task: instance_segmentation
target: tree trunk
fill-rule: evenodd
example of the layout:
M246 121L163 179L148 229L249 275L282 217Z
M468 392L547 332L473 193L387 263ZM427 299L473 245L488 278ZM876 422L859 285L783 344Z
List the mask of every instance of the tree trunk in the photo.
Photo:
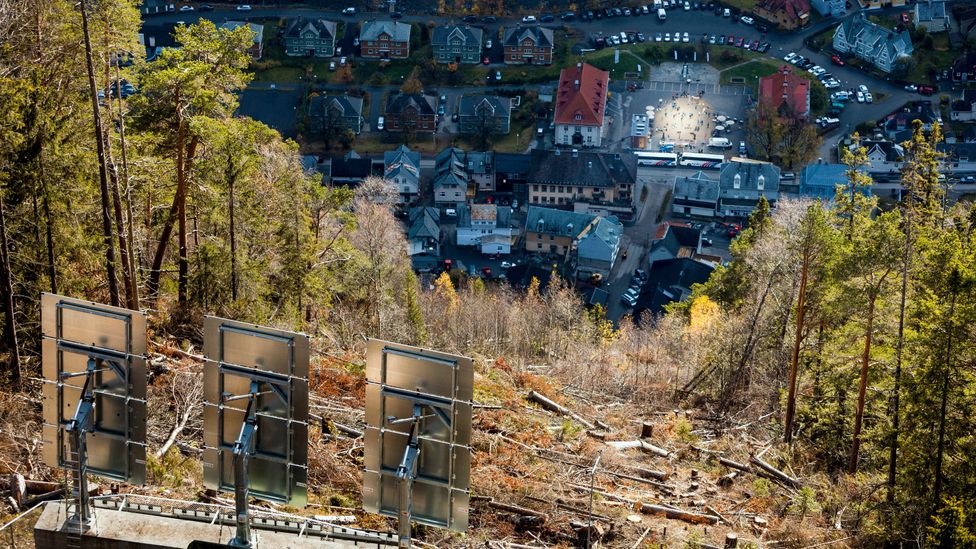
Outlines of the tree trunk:
M944 355L945 362L942 380L939 423L933 495L933 514L940 508L941 504L943 484L943 467L945 447L945 440L946 420L950 375L953 364L952 356L954 311L957 293L957 288L953 287L950 300L946 349Z
M102 138L103 132L97 93L97 87L95 78L91 43L88 23L87 0L82 0L80 6L90 95L94 119L98 163L102 213L103 239L105 244L106 268L111 305L116 306L120 305L118 282L116 276L114 240L110 210L107 167L104 146Z
M867 314L867 324L865 332L865 340L860 373L858 400L848 467L848 472L852 474L856 473L858 462L860 440L866 395L867 379L869 368L875 306L877 294L872 291L869 295L869 306Z
M184 230L181 239L182 251L185 251L185 210L184 206L186 187L185 163L187 158L192 156L196 146L196 138L191 139L189 150L185 149L186 135L186 123L182 116L182 112L178 107L177 112L177 133L176 150L177 188L155 252L149 277L147 281L147 292L153 299L157 299L162 266L169 240L172 234L173 227L183 211L183 216L181 225ZM180 302L184 303L186 298L184 285L180 285ZM181 99L180 91L178 88L175 93L174 102L179 106Z
M130 309L139 310L140 302L138 288L137 271L135 267L134 252L135 243L134 239L133 220L130 183L128 171L127 148L123 105L120 99L119 104L119 121L120 143L122 162L122 180L124 184L126 198L125 202L126 218L126 238L128 242L128 248L123 260L127 262L130 275L129 283ZM118 57L116 58L115 71L117 81L121 81Z
M804 327L806 290L807 285L810 257L810 249L806 248L803 255L803 261L801 269L801 278L798 296L796 326L796 330L790 365L784 432L784 442L791 443L793 436L793 426L795 413L798 370L798 362Z
M896 356L890 407L891 423L891 436L889 454L889 463L887 483L887 502L890 509L894 509L897 474L897 462L900 415L900 386L904 344L904 335L907 293L908 289L908 274L911 258L912 222L913 224L912 199L913 195L910 190L905 210L906 214L906 231L902 262L902 281L900 293L899 316L897 335Z
M7 239L5 215L5 208L2 191L0 191L0 293L2 293L4 309L4 330L3 335L5 345L9 348L10 354L9 360L11 379L15 387L20 388L21 378L21 365L16 330L16 322L14 306L14 296L12 286L12 274L10 269L9 252L9 244Z
M236 302L238 295L237 261L236 246L234 182L235 178L232 171L228 181L229 229L231 260L231 281L232 299Z

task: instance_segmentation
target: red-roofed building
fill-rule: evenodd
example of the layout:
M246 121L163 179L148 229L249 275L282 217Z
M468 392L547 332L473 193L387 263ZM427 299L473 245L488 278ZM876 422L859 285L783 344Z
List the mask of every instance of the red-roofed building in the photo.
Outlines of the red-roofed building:
M576 145L588 147L601 147L609 80L609 73L585 63L578 63L576 66L565 68L560 72L560 80L555 99L556 104L554 120L555 126L555 144L560 145Z
M756 5L753 11L757 16L770 22L785 30L791 30L803 27L809 22L810 10L810 0L760 0Z
M783 67L777 73L760 79L759 86L760 101L768 108L775 110L779 116L807 118L810 112L810 81L806 79L793 74L789 67Z

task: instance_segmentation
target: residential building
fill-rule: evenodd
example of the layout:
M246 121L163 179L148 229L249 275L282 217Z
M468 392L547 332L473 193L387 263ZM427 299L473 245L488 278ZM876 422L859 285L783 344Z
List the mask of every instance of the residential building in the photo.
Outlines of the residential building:
M914 23L916 27L924 27L930 32L944 32L949 30L950 24L950 14L947 8L947 3L943 0L920 0L915 4L914 11Z
M512 107L512 99L494 95L466 95L461 97L458 108L458 118L459 132L463 134L480 134L505 135L509 133Z
M745 218L749 216L758 204L761 196L764 196L771 206L775 206L779 196L780 169L771 163L761 162L743 162L734 161L723 164L719 179L720 189L719 202L717 208L718 216L725 218Z
M846 0L811 0L811 6L819 12L822 16L839 18L844 16L846 12Z
M632 149L643 150L648 148L650 144L649 139L650 128L649 117L644 114L634 114L632 117L630 133L630 145Z
M900 7L906 5L906 0L857 0L863 10L871 10L892 7Z
M595 221L598 216L530 205L527 211L525 230L525 251L530 252L548 254L564 257L573 250L577 242Z
M374 175L373 170L373 162L371 158L366 157L362 157L354 151L352 151L341 157L334 157L328 163L327 169L324 166L324 179L328 181L331 185L354 187L360 184L368 177Z
M657 226L651 245L647 260L649 267L656 261L681 257L695 257L701 253L702 241L702 231L691 226L690 224L672 221L666 221Z
M802 169L799 176L799 196L807 198L811 198L826 201L831 201L835 198L838 186L845 185L848 181L847 173L849 169L847 165L841 164L816 163L807 166Z
M604 119L609 82L609 73L585 63L579 63L573 67L564 68L561 72L557 93L554 118L556 144L591 147L601 147L604 130Z
M887 116L882 123L886 136L896 142L902 142L906 132L911 132L915 120L922 121L922 128L926 131L930 131L934 122L942 123L941 115L933 106L931 102L926 100L921 100L908 103L902 109Z
M482 254L510 254L513 243L519 236L519 231L512 227L512 212L510 208L498 206L494 204L474 204L470 206L462 205L457 209L458 217L456 229L456 245L461 246L477 246Z
M401 145L396 150L384 152L384 178L391 182L397 187L401 204L410 204L418 197L420 181L420 164L421 156L419 152L412 151L406 145Z
M429 207L417 207L409 210L409 222L407 236L407 252L416 271L430 270L437 262L440 254L440 213L437 208Z
M434 200L436 205L445 207L456 208L465 203L467 197L470 178L465 168L465 152L456 148L447 148L437 155L435 162L435 172L433 183Z
M710 178L702 170L691 176L680 176L675 178L672 194L672 213L678 215L711 218L715 217L718 205L720 191L719 182Z
M884 139L872 139L870 140L861 140L860 145L866 149L868 163L866 167L870 173L887 173L892 174L897 173L900 169L904 151L900 144ZM853 144L848 147L853 149Z
M283 38L286 54L290 56L331 57L335 55L336 22L318 18L297 17L287 20L286 27Z
M431 38L432 55L435 60L441 63L456 63L477 64L481 62L483 34L483 29L476 27L471 27L467 25L447 25L434 27Z
M512 287L518 290L524 291L536 283L540 294L545 294L548 288L548 284L554 276L554 272L552 268L545 268L529 263L516 265L510 268L506 271L504 276Z
M580 151L541 150L535 149L529 153L531 161L527 178L529 204L570 208L579 203L588 203L617 206L619 214L630 214L633 210L633 193L636 171L636 161L632 153L626 155Z
M708 280L715 267L707 263L686 257L681 257L656 261L651 267L634 311L634 318L639 319L648 316L659 316L665 312L665 308L668 304L685 300L692 294L692 287L697 284L702 284Z
M785 66L772 75L760 78L759 83L759 100L768 108L772 109L781 117L792 118L797 117L806 119L810 112L810 80L793 74L791 67Z
M259 24L250 23L239 21L227 21L220 26L222 29L235 30L243 26L247 26L253 33L252 44L248 49L249 54L253 60L260 60L263 55L263 34L264 26Z
M309 117L310 129L313 133L318 132L330 132L347 129L356 134L360 134L363 120L362 116L363 98L347 95L320 95L310 98L309 103Z
M944 162L954 174L965 172L971 173L976 172L976 143L941 143L936 146L938 151L944 153Z
M432 133L436 131L437 120L436 109L436 97L419 94L409 94L394 92L388 96L384 112L386 131L400 131L426 133Z
M577 278L587 279L597 275L607 279L618 257L620 250L620 239L623 232L623 225L614 217L607 217L597 216L589 228L578 239L575 257L575 271Z
M890 72L895 68L896 62L899 58L910 57L914 52L909 32L905 30L898 32L881 26L868 20L863 13L843 21L836 29L833 39L833 49L841 53L850 53L874 66L884 72Z
M955 59L952 66L952 80L955 82L970 82L976 80L976 51L969 51L964 53Z
M514 200L518 200L522 204L528 204L528 177L532 162L532 158L529 154L515 153L496 153L493 156L494 180L494 192L511 192Z
M950 109L950 120L965 122L976 120L976 89L965 89L961 99L952 102Z
M966 126L962 133L962 143L976 143L976 125L970 125L972 124Z
M465 156L467 171L471 179L477 187L477 191L495 191L495 175L493 167L493 162L495 153L491 151L484 152L468 151Z
M809 22L810 10L810 0L759 0L752 11L759 17L766 20L784 30L793 30L804 27Z
M411 24L393 20L371 20L363 22L360 32L360 55L365 58L374 59L405 59L409 57L411 29Z
M539 26L521 27L517 26L507 29L503 40L504 62L508 64L523 64L548 65L552 63L554 48L553 30Z

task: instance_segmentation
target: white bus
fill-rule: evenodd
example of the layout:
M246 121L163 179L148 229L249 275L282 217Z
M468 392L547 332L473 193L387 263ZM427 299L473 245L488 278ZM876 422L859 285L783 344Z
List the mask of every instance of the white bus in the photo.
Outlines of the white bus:
M720 169L725 160L724 155L718 154L686 153L682 153L680 162L680 166L695 167L713 169Z
M635 153L638 166L667 167L672 167L677 165L678 161L678 155L675 153L640 151Z

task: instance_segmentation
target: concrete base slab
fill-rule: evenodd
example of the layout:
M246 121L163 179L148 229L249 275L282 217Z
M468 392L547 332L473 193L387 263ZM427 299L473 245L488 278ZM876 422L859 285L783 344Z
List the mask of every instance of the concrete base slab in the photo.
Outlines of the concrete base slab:
M94 526L84 534L80 546L86 549L186 549L194 540L211 544L225 545L233 538L235 531L232 526L182 519L170 516L154 515L108 509L94 509ZM68 547L78 547L77 530L68 525L69 511L65 501L55 501L47 504L34 528L35 545L39 549L60 549ZM256 538L255 548L296 549L342 549L356 547L387 547L383 543L329 539L305 536L299 537L296 533L251 529Z

